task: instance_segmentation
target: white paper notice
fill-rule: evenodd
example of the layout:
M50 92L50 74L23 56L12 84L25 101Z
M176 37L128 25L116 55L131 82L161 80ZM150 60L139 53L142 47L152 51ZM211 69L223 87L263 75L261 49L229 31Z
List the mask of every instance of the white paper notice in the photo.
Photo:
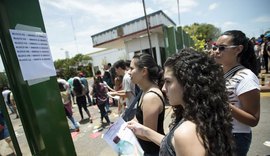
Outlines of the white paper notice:
M27 31L17 30L11 30L10 28L10 32L13 43L17 56L24 80L30 80L47 77L54 76L56 75L56 73L49 46L46 33L38 32Z
M119 154L117 155L128 156L143 156L144 152L141 147L136 137L132 131L128 128L127 127L127 123L120 117L108 130L104 135L104 137L103 137L108 144Z

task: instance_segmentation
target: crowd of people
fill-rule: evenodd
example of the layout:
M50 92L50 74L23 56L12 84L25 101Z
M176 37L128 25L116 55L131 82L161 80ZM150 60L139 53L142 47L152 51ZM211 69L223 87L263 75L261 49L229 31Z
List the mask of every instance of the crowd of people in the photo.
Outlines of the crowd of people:
M270 79L265 75L268 74L269 74L269 67L270 49L270 33L269 33L265 35L260 35L257 39L253 37L251 40L254 46L255 53L257 60L258 73L261 73L261 77L260 78L262 79L261 92L269 92L270 90ZM266 72L261 72L262 70L263 68L265 71ZM267 78L267 82L266 80Z
M75 131L79 132L79 125L72 115L72 103L77 103L81 119L79 122L85 121L83 109L87 115L90 124L94 122L87 105L97 104L100 112L100 124L111 125L111 120L109 114L111 111L109 107L110 103L118 106L118 111L119 117L128 107L137 111L132 121L128 121L128 126L134 133L137 137L140 144L144 151L144 156L171 155L232 155L243 156L247 155L252 139L252 132L251 127L255 127L259 123L260 117L260 88L258 75L262 66L268 74L268 59L270 55L270 43L269 38L262 36L256 40L247 38L243 32L238 30L231 30L223 33L215 42L211 47L210 54L203 53L190 48L183 49L166 59L163 69L158 65L150 54L142 54L136 55L129 61L120 60L114 63L113 66L109 63L104 66L104 72L96 71L93 85L89 86L88 82L83 73L79 72L77 76L69 79L68 81L58 78L58 82L61 96L66 115L73 125ZM172 106L173 114L169 134L164 133L164 124L165 104L168 103ZM140 89L140 97L136 102L135 106L131 105L138 93ZM14 105L9 103L9 108L19 116ZM102 123L105 118L106 123ZM4 97L7 95L3 92Z
M144 140L150 141L160 146L159 155L236 155L243 156L247 155L252 139L252 132L251 127L255 127L258 123L260 118L260 88L258 76L258 66L256 58L254 44L247 38L243 32L236 30L231 30L223 33L212 47L210 56L195 51L191 49L184 49L167 60L164 65L164 84L162 90L166 95L170 104L174 109L175 117L172 121L170 132L166 135L147 125L139 121L136 116L134 120L128 122L128 127L137 135L138 139L144 138ZM133 68L142 72L149 67L145 66L140 66L135 64ZM154 104L159 105L152 98L149 102L154 109ZM140 114L140 104L136 115ZM156 154L150 154L146 152L146 155L158 155ZM143 148L148 145L142 144Z

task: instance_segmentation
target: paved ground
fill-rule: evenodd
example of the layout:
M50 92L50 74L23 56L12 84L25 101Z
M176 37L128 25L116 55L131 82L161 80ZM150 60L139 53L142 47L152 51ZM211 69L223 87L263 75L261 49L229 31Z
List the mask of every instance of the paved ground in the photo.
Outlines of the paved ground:
M80 125L80 132L72 132L71 135L73 139L75 148L78 156L102 156L104 155L117 156L117 155L102 138L103 134L107 131L108 127L108 126L103 129L104 130L98 131L97 127L100 127L100 114L97 107L95 106L91 106L87 108L89 109L94 121L92 125L88 122L82 123ZM26 139L24 133L23 128L19 119L15 119L15 115L11 115L12 122L15 130L16 135L22 151L23 155L31 155L31 153L27 145ZM110 115L110 117L111 121L115 121L118 117L117 112L117 107L110 107L112 111ZM4 153L8 154L12 152L2 140L0 145L1 153L5 149ZM78 114L78 109L76 106L73 109L74 113L74 117L78 122L80 118L79 112ZM169 116L171 112L171 108L170 107L166 107L166 121L170 120L169 119ZM70 126L72 124L68 121ZM168 127L167 124L166 127ZM168 123L167 121L166 124Z
M97 132L96 127L98 127L100 121L99 117L100 117L98 109L96 106L88 107L94 119L93 125L88 122L80 125L80 132L76 133L76 132L71 133L74 143L75 148L78 156L104 156L108 155L113 156L117 156L117 155L102 138L102 135L106 132L106 128L99 132ZM270 93L261 93L261 116L259 124L253 129L253 139L251 147L248 156L263 156L270 155L270 147L263 145L264 141L270 141ZM21 119L15 119L15 115L11 115L11 118L16 135L22 152L24 156L29 156L31 155L24 133L20 120ZM168 130L167 128L170 121L170 115L172 111L169 105L166 110L165 121L166 133ZM0 149L1 153L5 153L7 154L11 153L4 141L0 141ZM118 118L117 113L117 107L111 107L112 112L110 115L111 120L114 121ZM74 116L77 121L80 119L77 106L73 108Z
M256 127L252 128L253 134L252 142L249 153L247 154L250 156L263 156L270 155L270 147L264 145L262 144L266 141L270 141L270 93L261 93L261 112L260 121L258 125Z
M98 108L94 106L90 106L92 107L88 107L91 113L94 118L94 123L92 124L89 123L81 124L79 133L74 132L70 134L72 135L76 151L78 156L102 156L106 155L115 156L117 155L101 137L106 130L106 129L96 133L95 127L99 125L99 120L100 122ZM270 121L269 123L270 115L270 93L261 93L261 118L259 124L253 130L253 139L249 154L247 155L252 156L263 156L270 155L270 148L262 144L266 141L270 141ZM25 138L23 129L19 119L13 119L16 117L12 114L11 117L13 124L23 155L31 155ZM165 127L167 127L170 120L170 114L172 111L170 107L167 107L166 112L165 123ZM112 112L110 116L111 120L114 121L117 119L117 107L111 107ZM80 119L77 107L74 107L74 115L77 120ZM1 151L5 150L6 145L1 141L0 147ZM10 150L6 150L6 153L10 153Z

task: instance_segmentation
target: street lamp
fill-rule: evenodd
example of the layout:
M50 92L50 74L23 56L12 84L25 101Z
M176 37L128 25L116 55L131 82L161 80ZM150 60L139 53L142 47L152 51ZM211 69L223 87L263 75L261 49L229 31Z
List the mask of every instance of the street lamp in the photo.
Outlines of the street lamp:
M66 59L67 59L71 58L69 56L69 51L65 50L64 48L60 48L60 50L64 50Z

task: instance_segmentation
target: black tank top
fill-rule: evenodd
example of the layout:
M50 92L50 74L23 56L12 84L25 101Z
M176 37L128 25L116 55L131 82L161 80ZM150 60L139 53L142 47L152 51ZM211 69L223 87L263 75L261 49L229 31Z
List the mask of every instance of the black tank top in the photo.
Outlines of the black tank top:
M184 119L182 119L176 126L171 129L173 130L170 130L170 131L163 139L160 145L160 149L159 156L174 156L176 155L175 150L172 144L172 138L174 134L174 131L183 123Z
M154 143L149 141L141 140L143 139L138 138L138 140L141 146L145 153L146 154L158 155L160 147ZM158 125L157 132L164 135L163 123L164 119L165 109L165 103L163 99L159 94L154 91L148 91L147 93L151 92L156 94L162 101L163 105L163 109L161 113L159 114L158 119ZM136 117L139 123L142 124L143 124L143 112L141 108L141 102L138 106L137 108Z

